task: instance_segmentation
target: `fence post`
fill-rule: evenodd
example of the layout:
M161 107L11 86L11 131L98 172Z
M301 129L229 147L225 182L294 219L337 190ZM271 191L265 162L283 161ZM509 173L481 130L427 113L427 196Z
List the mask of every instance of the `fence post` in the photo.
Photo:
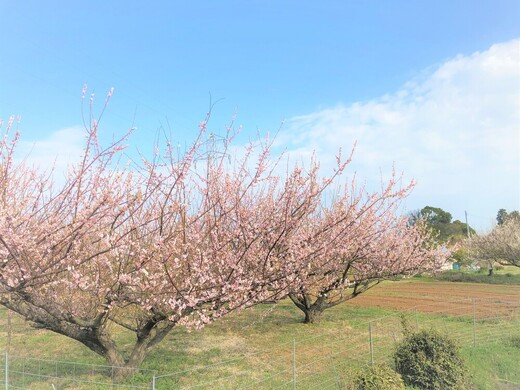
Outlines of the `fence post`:
M336 378L336 382L338 387L338 390L341 390L341 382L336 369L334 362L332 353L329 354L329 355L331 362L334 374Z
M370 355L370 365L373 366L374 364L373 348L372 329L372 321L369 321L369 337Z
M111 366L111 388L114 389L114 366Z
M8 376L9 368L8 357L8 353L6 350L5 355L5 390L8 390L9 388L9 381Z
M152 390L156 390L156 376L154 372L152 379Z
M296 346L295 339L293 339L293 353L292 360L293 382L292 388L295 390L296 388Z
M473 303L473 346L476 347L476 307L475 298L472 299Z

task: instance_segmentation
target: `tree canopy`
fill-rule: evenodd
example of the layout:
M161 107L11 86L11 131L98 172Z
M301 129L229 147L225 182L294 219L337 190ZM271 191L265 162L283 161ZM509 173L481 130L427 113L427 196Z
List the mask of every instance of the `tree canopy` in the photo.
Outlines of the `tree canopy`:
M500 209L497 214L496 220L498 225L502 225L503 224L510 219L520 219L520 213L517 209L513 211L508 213L505 209Z
M409 217L410 224L415 224L418 220L422 220L436 235L437 240L444 243L452 243L459 242L465 239L468 234L468 229L471 236L477 234L471 226L466 226L466 223L459 220L452 221L452 214L437 207L427 206L419 210L412 212Z
M474 237L469 241L472 254L483 260L491 261L495 261L503 265L512 265L520 268L520 219L516 218L509 218L503 223L495 227L489 234L479 237Z

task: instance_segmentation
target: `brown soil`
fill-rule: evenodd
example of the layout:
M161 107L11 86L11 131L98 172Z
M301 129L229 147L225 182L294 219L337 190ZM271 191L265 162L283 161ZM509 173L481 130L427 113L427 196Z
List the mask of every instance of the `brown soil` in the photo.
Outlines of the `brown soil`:
M520 286L512 286L446 282L429 282L401 281L385 283L350 301L349 304L357 306L371 306L401 310L416 310L422 312L435 313L451 315L473 315L474 310L477 318L488 318L502 315L506 316L520 312Z

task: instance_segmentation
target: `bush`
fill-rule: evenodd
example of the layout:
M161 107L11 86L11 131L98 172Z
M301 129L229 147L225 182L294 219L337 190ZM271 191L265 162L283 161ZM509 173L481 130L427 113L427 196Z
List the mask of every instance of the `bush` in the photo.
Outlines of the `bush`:
M394 356L397 372L401 374L405 384L428 390L447 389L463 389L465 381L465 373L464 362L460 356L459 349L455 343L449 338L433 330L429 331L425 330L420 332L410 334L397 346Z
M375 366L362 372L356 377L355 382L354 389L359 390L378 390L382 389L391 390L401 390L405 389L404 383L400 375L389 367L384 365L378 365L380 366Z

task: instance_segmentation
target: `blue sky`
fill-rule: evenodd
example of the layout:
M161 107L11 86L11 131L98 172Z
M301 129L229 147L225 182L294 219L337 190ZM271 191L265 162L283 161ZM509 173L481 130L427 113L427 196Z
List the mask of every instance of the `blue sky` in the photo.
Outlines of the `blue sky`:
M520 1L487 1L172 1L156 2L120 1L0 1L2 20L0 68L0 118L21 113L23 140L42 149L36 156L77 150L81 89L86 81L101 102L110 87L116 87L102 130L106 137L123 132L134 124L139 128L133 143L150 146L157 129L168 122L175 137L182 143L191 138L209 103L210 93L213 100L223 99L215 108L212 126L217 133L236 111L245 137L276 130L285 119L279 144L295 156L305 156L314 148L325 162L338 146L349 148L356 138L360 143L354 168L369 181L379 179L379 168L386 172L393 163L419 185L407 204L410 209L428 204L442 207L461 219L466 208L473 224L482 229L490 226L498 208L519 209L520 186L518 175L520 78L519 74ZM489 67L490 60L499 65Z

